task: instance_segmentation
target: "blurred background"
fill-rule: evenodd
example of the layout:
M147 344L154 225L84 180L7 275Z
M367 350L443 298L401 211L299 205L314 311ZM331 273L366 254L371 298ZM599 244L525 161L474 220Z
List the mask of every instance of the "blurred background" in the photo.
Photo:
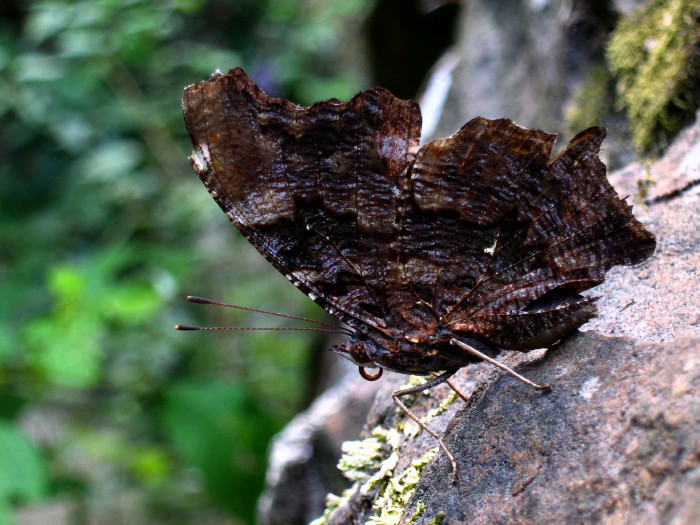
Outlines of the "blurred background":
M218 334L173 331L173 324L290 326L279 319L186 303L189 294L320 319L323 314L250 248L207 193L186 159L192 148L185 134L180 105L183 87L239 65L270 94L305 104L332 97L347 98L362 89L380 84L404 98L415 97L428 70L452 40L456 4L363 0L105 0L59 1L4 0L0 10L0 524L89 523L253 523L256 500L262 488L269 440L329 382L321 362L329 341L306 333Z

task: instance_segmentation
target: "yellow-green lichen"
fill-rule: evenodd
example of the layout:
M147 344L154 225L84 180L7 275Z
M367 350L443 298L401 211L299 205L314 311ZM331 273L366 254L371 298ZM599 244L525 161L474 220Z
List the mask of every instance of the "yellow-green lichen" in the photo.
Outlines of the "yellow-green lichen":
M322 516L310 522L309 525L325 525L332 514L335 510L337 508L348 501L352 491L351 489L346 489L340 497L331 493L327 494L326 499L326 507Z
M427 424L445 411L450 404L454 402L457 397L458 396L453 390L438 406L428 411L422 419L423 423ZM421 429L419 425L412 420L406 424L404 428L404 433L409 439L417 436Z
M441 512L438 512L434 518L430 521L428 525L441 525L442 523L443 518L445 517L445 513Z
M338 467L349 480L366 483L377 473L388 468L384 464L390 459L386 455L388 447L391 451L390 454L395 453L399 443L398 433L394 430L375 427L368 438L356 441L347 441L343 443L342 448L343 455L339 461Z
M617 77L618 102L628 113L634 146L640 151L648 150L653 143L678 130L681 114L694 112L698 105L698 83L700 79L700 67L696 48L700 40L700 3L696 0L651 0L649 4L627 19L621 21L612 34L607 49L608 59L612 73Z
M401 473L387 478L373 504L374 515L368 520L367 524L384 525L399 525L401 517L414 492L423 470L428 463L438 452L438 447L434 447L418 458L414 459L408 467Z
M455 401L457 395L453 390L438 406L430 410L420 419L426 424L434 419L446 410L449 405ZM397 423L397 429L402 430L407 438L414 438L419 434L421 427L411 419ZM429 379L421 376L410 376L406 384L401 386L399 390L424 384ZM411 403L411 398L407 398L405 403L408 407ZM430 395L430 391L426 390L421 393L426 396ZM397 407L399 411L401 410Z
M438 452L438 447L434 447L418 458L414 459L406 469L400 473L394 473L398 462L398 451L402 436L400 431L405 428L404 433L410 437L420 430L417 425L412 429L413 421L408 429L400 419L394 429L375 427L371 432L370 436L362 440L345 442L342 447L343 453L338 466L345 476L355 482L355 486L344 492L342 497L331 495L327 496L327 507L322 517L313 521L310 525L324 525L337 507L346 502L356 491L366 494L374 490L376 494L373 504L374 514L366 523L377 525L397 525L405 508L413 495L423 469ZM452 393L439 406L428 412L424 420L429 421L444 411L456 399L456 394ZM425 383L426 379L413 375L402 388L408 388ZM406 524L410 524L423 514L424 505L419 502L414 513ZM432 521L437 525L441 521L443 514L439 513ZM408 404L418 394L408 397Z
M360 492L367 492L375 486L391 476L398 460L397 450L399 445L400 437L398 431L394 429L386 429L378 426L371 431L370 436L362 440L344 442L342 446L343 454L337 466L349 480L364 484L360 487ZM329 493L326 498L326 508L322 516L312 521L309 525L325 525L335 509L346 503L355 491L355 486L345 490L340 497Z
M425 376L409 375L407 381L397 389L402 390L422 385L426 383L430 379ZM425 395L429 395L429 391L423 391L422 393ZM404 397L409 397L408 395Z
M416 504L416 509L406 522L406 525L410 525L415 522L416 519L420 517L424 513L425 509L425 505L422 501L418 501Z

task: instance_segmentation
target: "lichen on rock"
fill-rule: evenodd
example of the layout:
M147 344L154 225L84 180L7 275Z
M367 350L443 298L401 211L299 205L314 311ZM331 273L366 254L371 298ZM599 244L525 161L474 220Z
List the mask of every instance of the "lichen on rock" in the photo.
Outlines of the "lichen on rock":
M398 407L394 407L394 417L389 419L390 428L374 426L365 439L345 442L343 446L343 455L339 461L338 466L345 476L355 484L340 496L329 495L325 512L321 517L313 521L310 525L324 525L339 522L335 511L347 504L353 498L360 498L371 502L364 515L365 523L377 525L397 525L401 523L409 524L420 518L425 518L419 504L412 516L406 521L400 521L409 501L413 498L416 486L421 477L423 470L438 453L439 447L435 446L426 450L403 467L399 467L400 450L405 441L415 439L420 430ZM426 423L434 419L445 411L457 396L453 392L421 417ZM411 376L399 389L420 385L425 382L425 378ZM406 401L409 405L430 394L425 392L406 396ZM430 517L435 524L440 523L442 516L438 513Z

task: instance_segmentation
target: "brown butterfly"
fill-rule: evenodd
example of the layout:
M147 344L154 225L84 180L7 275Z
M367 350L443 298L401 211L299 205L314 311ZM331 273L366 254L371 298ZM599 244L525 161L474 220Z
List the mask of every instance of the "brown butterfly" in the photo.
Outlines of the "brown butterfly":
M305 108L267 95L239 68L187 87L183 99L185 121L194 149L190 161L214 199L251 244L298 288L349 327L350 341L330 348L357 364L366 379L378 379L363 370L376 367L409 374L435 375L426 384L393 393L394 401L438 440L450 458L456 475L456 462L439 437L419 421L398 397L437 386L469 363L492 359L503 350L527 351L551 345L596 315L595 298L580 293L602 282L611 266L638 264L655 252L655 237L631 214L631 208L611 187L598 152L606 130L595 126L578 134L560 155L550 158L556 135L520 127L507 119L473 118L453 136L420 146L421 113L415 102L398 99L385 89L365 90L346 102L332 99Z

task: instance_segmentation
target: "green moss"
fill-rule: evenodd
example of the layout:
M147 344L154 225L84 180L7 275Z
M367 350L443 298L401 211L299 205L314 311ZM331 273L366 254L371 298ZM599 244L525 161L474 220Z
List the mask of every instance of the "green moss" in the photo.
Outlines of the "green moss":
M676 132L684 119L693 114L698 105L698 81L700 77L700 68L696 47L700 40L700 3L696 0L651 0L648 5L629 18L621 21L612 34L608 44L607 53L611 70L617 78L617 88L618 102L628 113L634 146L640 151L648 150L655 142L663 141L666 136Z
M565 109L565 122L568 132L572 134L595 125L600 125L608 108L610 89L610 77L605 67L600 65L593 67L588 71L584 80L575 91L570 102Z

